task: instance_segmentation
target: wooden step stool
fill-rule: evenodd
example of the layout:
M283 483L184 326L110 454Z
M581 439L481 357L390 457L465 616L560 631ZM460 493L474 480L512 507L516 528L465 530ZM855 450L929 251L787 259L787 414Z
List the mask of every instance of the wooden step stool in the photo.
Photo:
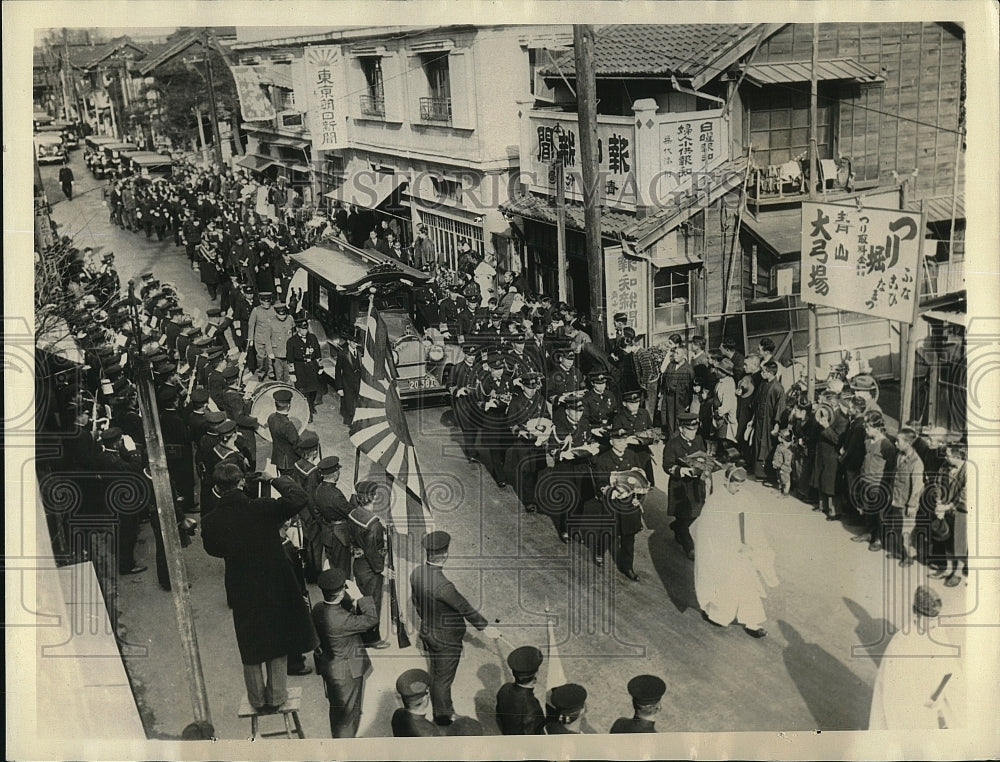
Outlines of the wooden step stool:
M304 733L298 715L301 702L302 687L293 687L288 689L288 699L279 707L275 711L263 714L249 704L248 697L244 694L238 713L239 718L249 717L251 721L251 729L252 739L268 737L274 737L283 735L289 738L293 738L293 723L295 733L300 739L304 739ZM259 729L259 718L263 716L269 716L279 714L283 717L286 730L261 733Z

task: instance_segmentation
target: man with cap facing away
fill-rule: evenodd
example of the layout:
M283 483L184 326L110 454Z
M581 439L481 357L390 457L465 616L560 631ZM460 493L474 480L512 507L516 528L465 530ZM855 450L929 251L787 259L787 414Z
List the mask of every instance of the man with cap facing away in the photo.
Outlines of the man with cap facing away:
M100 450L94 458L93 469L102 484L105 513L114 525L116 535L118 573L122 575L138 574L146 570L147 566L138 564L135 560L134 553L138 538L140 518L147 508L146 504L138 505L136 500L114 500L113 495L136 494L136 481L142 479L142 465L136 460L126 460L119 454L123 435L121 429L114 426L103 431L100 436ZM128 486L128 490L115 488L118 483Z
M910 621L900 626L889 642L880 660L872 695L868 730L934 730L960 727L967 718L966 696L964 653L946 637L947 628L931 629L942 608L942 599L932 588L920 585L915 592Z
M306 396L309 404L311 423L316 411L316 400L321 387L319 373L321 350L317 337L309 331L308 318L301 313L296 319L294 332L286 341L286 350L287 360L293 364L295 375L295 387Z
M496 704L496 718L502 734L507 735L533 735L538 733L546 720L541 705L534 694L534 687L537 681L537 672L544 658L540 650L533 646L522 646L513 650L507 657L507 662L514 677L514 682L508 682L498 690Z
M430 690L435 722L440 725L450 725L455 717L451 694L451 687L456 675L463 648L462 641L466 631L466 620L487 636L497 638L500 634L498 630L488 625L487 621L468 601L443 574L443 566L448 559L451 536L445 531L434 531L424 537L423 542L426 553L426 562L411 571L410 581L412 601L421 619L420 636L430 664L432 676Z
M313 650L318 642L308 608L302 596L294 570L283 549L280 531L285 522L306 506L309 496L289 477L279 477L270 483L280 498L250 498L244 493L245 476L238 466L225 462L216 466L213 477L219 497L216 509L203 520L203 545L210 555L225 559L225 588L233 613L233 621L250 705L265 713L273 711L287 700L287 654L300 654Z
M376 482L364 480L355 485L354 508L350 511L348 526L353 547L355 548L353 565L354 577L363 593L372 597L376 610L380 615L383 595L386 551L385 528L372 509L378 486ZM391 644L380 636L380 622L376 621L370 629L361 636L364 644L376 649L385 649Z
M405 705L394 712L391 722L394 737L431 737L444 736L446 732L425 717L430 704L428 698L430 689L431 677L426 671L419 669L410 669L401 674L396 682L396 689Z
M658 677L651 675L641 675L631 679L627 685L627 689L632 698L634 713L633 718L618 718L608 732L613 734L622 733L656 733L654 719L660 710L660 702L665 692L666 688L664 681Z
M571 683L553 688L548 699L549 714L539 733L543 735L568 734L579 734L581 721L584 714L587 696L587 690L580 685Z
M332 568L320 573L317 583L323 594L323 600L313 607L312 618L320 643L317 652L317 665L326 685L331 738L352 738L356 736L360 720L363 697L365 674L372 667L360 635L378 623L379 613L371 597L363 595L356 584L339 569Z
M353 562L353 547L348 522L352 507L343 493L337 485L342 472L341 464L337 456L329 456L319 461L318 468L322 480L313 493L313 505L316 511L315 519L320 528L320 536L324 551L331 567L340 570L346 576L351 574Z
M298 457L295 449L299 442L299 434L295 424L289 419L289 412L291 407L292 391L288 389L279 389L272 394L275 404L275 412L269 415L267 423L271 436L272 448L270 459L280 475L290 474Z
M159 404L159 420L173 497L176 507L183 512L191 512L194 508L194 472L192 454L188 438L188 430L177 408L178 392L175 387L165 387L157 392L157 397Z

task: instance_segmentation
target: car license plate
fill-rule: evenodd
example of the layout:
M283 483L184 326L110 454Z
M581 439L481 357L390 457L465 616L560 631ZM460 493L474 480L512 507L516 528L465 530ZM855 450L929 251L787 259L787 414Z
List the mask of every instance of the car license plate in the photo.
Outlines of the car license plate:
M435 389L441 386L435 377L429 375L419 379L408 379L406 389L412 391L428 389Z

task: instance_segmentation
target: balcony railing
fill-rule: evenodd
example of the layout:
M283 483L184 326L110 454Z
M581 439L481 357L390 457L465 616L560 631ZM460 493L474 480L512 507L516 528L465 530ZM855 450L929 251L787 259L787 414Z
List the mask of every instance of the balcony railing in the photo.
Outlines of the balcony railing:
M422 121L445 122L450 123L452 119L451 98L440 98L422 97L420 100L420 115Z
M384 117L385 113L385 105L384 98L377 97L370 95L360 95L360 102L361 112L363 116Z
M965 263L964 256L957 256L958 252L956 247L955 257L945 261L939 262L925 258L924 265L923 282L921 292L922 299L929 299L959 292L966 289L965 278ZM930 243L930 239L925 243Z

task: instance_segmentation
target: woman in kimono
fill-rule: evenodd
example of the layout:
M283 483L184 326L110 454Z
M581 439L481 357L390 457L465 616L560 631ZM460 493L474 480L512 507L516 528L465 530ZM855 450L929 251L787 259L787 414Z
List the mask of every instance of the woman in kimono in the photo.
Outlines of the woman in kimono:
M773 587L778 583L773 568L773 555L758 519L747 501L736 496L747 477L744 468L730 466L725 473L724 489L716 491L706 503L701 514L691 527L697 552L694 563L695 592L705 618L716 626L727 626L736 620L751 637L764 638L767 633L763 626L766 617L761 600L766 596L762 581Z

